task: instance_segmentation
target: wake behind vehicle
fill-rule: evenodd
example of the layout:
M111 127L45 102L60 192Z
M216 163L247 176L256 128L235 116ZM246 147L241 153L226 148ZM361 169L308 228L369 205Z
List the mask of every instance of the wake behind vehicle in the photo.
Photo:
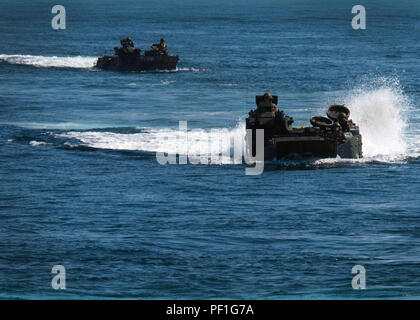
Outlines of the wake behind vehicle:
M114 47L114 55L105 55L97 59L96 67L107 70L128 71L164 70L176 70L177 64L180 57L169 54L167 47L163 38L161 39L159 44L152 44L150 50L146 50L143 55L140 48L135 48L133 41L129 38L120 40L121 47Z
M327 108L327 117L319 116L314 116L310 118L311 127L292 128L293 119L277 108L278 97L267 93L262 96L256 96L257 109L249 111L249 116L246 120L246 128L252 130L252 144L247 147L254 157L256 153L256 129L264 129L264 159L267 160L302 157L319 158L334 158L338 156L341 158L362 158L362 139L358 126L349 120L350 110L343 105L332 105Z

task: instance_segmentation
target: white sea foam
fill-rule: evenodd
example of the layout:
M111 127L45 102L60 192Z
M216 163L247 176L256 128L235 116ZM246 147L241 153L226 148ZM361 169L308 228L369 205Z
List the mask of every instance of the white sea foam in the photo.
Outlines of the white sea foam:
M49 145L51 144L46 142L33 140L28 143L32 146L44 146Z
M181 68L177 68L176 71L188 71L197 72L204 71L204 70L192 67L188 68L189 67L185 67Z
M163 86L164 85L166 86L174 83L177 81L162 81L160 82Z
M233 160L233 147L241 147L242 149L245 135L245 127L243 122L240 122L236 128L232 129L221 128L208 130L200 129L196 129L188 130L186 135L184 130L168 128L157 129L149 128L143 128L141 133L128 134L94 131L70 131L56 136L79 140L84 145L95 148L117 150L131 150L153 152L162 152L172 154L188 155L190 158L198 155L209 159L213 156L212 163L231 163Z
M39 67L46 67L69 68L79 68L84 69L93 68L96 62L97 58L93 57L80 56L68 57L46 56L22 55L14 55L0 54L0 61L4 61L11 64L28 65Z
M363 145L363 159L325 159L319 160L315 163L350 162L402 162L411 157L420 157L420 149L419 130L415 127L415 123L410 123L416 111L410 100L404 93L400 86L398 79L394 78L383 78L379 77L369 81L365 80L363 84L352 90L342 97L342 101L349 107L353 121L358 124L362 135Z
M413 116L414 109L409 99L404 93L399 84L397 79L390 79L378 78L371 83L367 83L349 93L344 101L351 111L351 118L359 125L363 140L363 153L366 158L381 161L390 161L418 155L418 135L413 126L409 127L410 116Z

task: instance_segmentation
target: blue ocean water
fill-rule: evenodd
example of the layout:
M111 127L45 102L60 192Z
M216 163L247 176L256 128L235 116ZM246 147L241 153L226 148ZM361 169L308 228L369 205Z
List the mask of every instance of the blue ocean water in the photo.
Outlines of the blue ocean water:
M30 298L51 299L81 298L196 299L231 298L264 299L307 299L420 298L420 250L419 183L420 145L419 31L420 11L418 1L365 1L367 23L365 31L351 29L353 1L117 1L59 1L66 9L66 30L51 29L51 1L1 1L0 6L0 280L0 299ZM295 119L295 126L308 125L311 115L322 114L330 103L346 103L363 134L364 159L348 161L337 159L273 162L265 163L263 175L245 176L245 164L160 165L155 151L174 153L182 143L177 140L179 121L187 121L190 138L200 139L194 147L208 152L214 132L227 138L221 147L230 151L229 141L244 136L244 119L254 104L255 95L268 91L279 95L279 107ZM96 57L109 53L127 35L142 49L164 36L171 53L181 56L177 72L118 73L93 69ZM58 263L66 268L66 290L53 290L51 268ZM352 289L352 266L361 264L366 270L366 290Z

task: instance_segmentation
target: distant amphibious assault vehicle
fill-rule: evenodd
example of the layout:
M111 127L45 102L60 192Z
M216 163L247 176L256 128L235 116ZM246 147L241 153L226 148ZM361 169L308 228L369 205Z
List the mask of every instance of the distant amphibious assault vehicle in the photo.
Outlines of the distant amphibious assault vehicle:
M159 70L175 70L180 57L169 54L166 44L163 38L161 39L159 44L151 44L151 50L146 50L143 55L140 48L135 48L133 41L129 38L120 40L120 42L122 47L114 47L114 55L105 55L97 59L96 67L107 70L130 71Z
M248 149L254 157L256 154L256 129L264 129L264 159L267 160L302 157L325 158L334 158L338 156L342 158L362 158L362 138L358 127L349 118L350 112L348 108L343 105L332 105L327 108L327 117L319 116L314 116L310 118L311 127L292 128L293 119L277 108L278 97L267 93L260 96L256 96L257 109L249 111L249 116L246 120L246 129L252 129L252 140L248 145Z

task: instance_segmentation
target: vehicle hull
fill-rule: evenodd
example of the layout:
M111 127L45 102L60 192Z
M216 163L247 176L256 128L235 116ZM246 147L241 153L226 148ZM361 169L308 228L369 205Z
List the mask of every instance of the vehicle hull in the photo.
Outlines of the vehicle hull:
M362 158L362 138L360 134L353 134L349 133L345 136L345 140L339 140L319 135L277 135L265 137L264 142L264 160L269 161L276 159L299 158L336 158L338 155L340 158L355 159ZM252 143L249 147L249 151L254 157L256 154L256 137L255 130L252 130Z
M169 55L149 56L141 55L134 57L130 59L123 59L117 55L109 56L106 55L97 59L96 67L106 70L129 71L140 71L163 70L176 70L179 57L177 56Z

